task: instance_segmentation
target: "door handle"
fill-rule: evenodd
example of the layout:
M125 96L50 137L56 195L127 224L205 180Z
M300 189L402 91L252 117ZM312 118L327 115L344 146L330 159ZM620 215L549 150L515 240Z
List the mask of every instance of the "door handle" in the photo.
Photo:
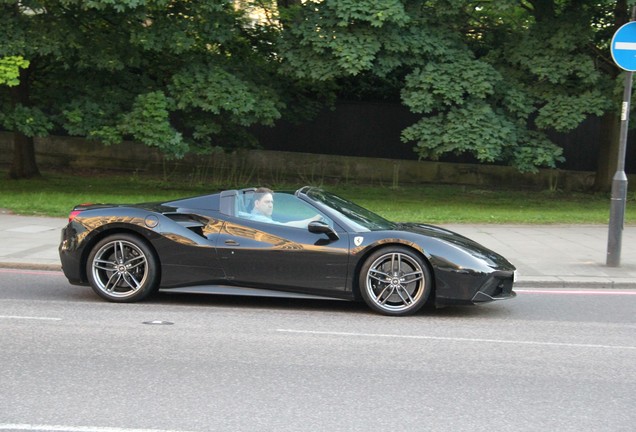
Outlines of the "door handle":
M239 246L240 244L234 240L225 240L225 242L224 243L229 246Z

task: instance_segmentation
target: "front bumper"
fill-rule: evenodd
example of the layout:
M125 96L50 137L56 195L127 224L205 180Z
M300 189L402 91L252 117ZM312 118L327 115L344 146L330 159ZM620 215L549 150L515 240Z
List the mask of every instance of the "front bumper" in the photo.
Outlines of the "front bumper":
M471 303L482 303L510 299L516 297L516 294L513 290L513 285L516 280L517 274L516 270L514 271L499 271L492 273L485 283L480 288L471 299Z

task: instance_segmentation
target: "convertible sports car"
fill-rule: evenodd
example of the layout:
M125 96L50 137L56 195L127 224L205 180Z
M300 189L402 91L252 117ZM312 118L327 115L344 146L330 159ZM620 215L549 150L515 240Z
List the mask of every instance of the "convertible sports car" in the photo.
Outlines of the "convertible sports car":
M304 187L294 192L275 192L259 189L228 190L213 194L161 203L129 205L81 205L74 208L63 231L59 250L64 272L71 284L88 285L102 298L116 302L131 302L140 300L159 289L177 292L362 300L372 309L385 315L405 315L414 313L428 302L437 306L486 302L514 297L515 267L500 255L459 234L429 225L409 223L393 223L347 200L318 188Z

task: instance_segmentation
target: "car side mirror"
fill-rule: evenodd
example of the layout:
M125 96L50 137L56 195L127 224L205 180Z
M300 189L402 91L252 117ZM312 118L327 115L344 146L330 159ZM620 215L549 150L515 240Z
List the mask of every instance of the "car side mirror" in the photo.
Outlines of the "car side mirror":
M327 224L321 221L313 221L309 223L308 228L309 232L317 234L326 234L330 240L338 240L339 238L338 234Z

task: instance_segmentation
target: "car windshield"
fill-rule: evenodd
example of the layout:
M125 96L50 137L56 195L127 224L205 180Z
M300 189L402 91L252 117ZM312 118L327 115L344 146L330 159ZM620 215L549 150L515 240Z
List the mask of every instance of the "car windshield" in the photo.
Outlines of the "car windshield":
M310 189L306 191L306 195L312 199L325 205L355 226L360 231L370 230L369 231L392 229L395 228L395 223L391 222L376 214L352 202L333 194L320 189Z

